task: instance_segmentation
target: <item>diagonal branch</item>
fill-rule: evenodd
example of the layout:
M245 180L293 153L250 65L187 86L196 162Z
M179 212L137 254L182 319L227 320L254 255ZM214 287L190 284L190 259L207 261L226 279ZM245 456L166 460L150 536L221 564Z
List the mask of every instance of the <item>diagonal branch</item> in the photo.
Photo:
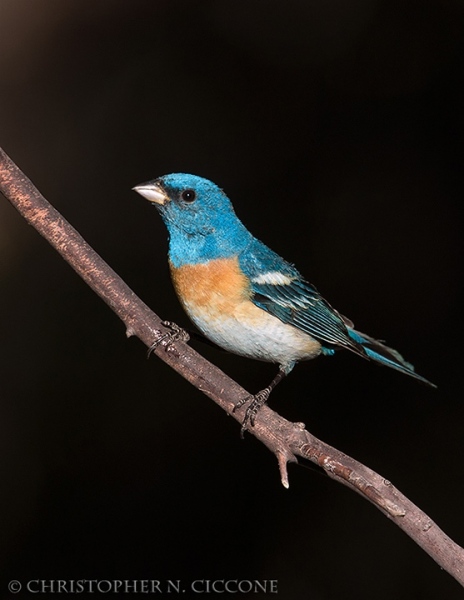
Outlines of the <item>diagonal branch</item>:
M445 570L464 586L464 549L455 543L423 512L403 495L387 480L364 465L312 436L302 423L291 423L265 405L257 415L255 427L249 431L276 455L283 485L288 488L287 464L301 457L319 465L329 476L355 491L367 499L404 531ZM125 324L128 337L134 335L149 347L169 333L159 317L151 311L85 241L79 234L45 199L30 181L0 148L0 190L30 224L37 229L96 293L103 299ZM170 344L166 338L154 350L155 354L215 402L232 417L242 423L245 408L232 412L241 399L250 394L181 340Z

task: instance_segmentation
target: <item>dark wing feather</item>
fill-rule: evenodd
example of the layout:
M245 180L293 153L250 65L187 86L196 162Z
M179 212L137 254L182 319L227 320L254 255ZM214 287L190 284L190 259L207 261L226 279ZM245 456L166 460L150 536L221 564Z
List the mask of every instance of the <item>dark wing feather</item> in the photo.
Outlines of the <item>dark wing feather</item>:
M251 300L259 307L283 321L305 332L320 342L326 354L333 353L335 347L344 347L363 357L382 365L388 366L434 387L432 383L414 372L414 368L397 351L374 339L353 329L353 323L341 315L320 295L315 287L303 279L298 271L259 241L255 239L239 257L240 266L249 279L252 293Z
M254 304L276 317L286 324L290 324L315 338L323 344L346 347L364 356L362 346L351 339L348 334L347 325L351 325L350 321L344 319L319 293L315 287L304 280L295 267L288 263L258 240L254 240L250 246L239 256L240 267L250 280L252 295L252 300ZM276 283L270 283L273 278Z

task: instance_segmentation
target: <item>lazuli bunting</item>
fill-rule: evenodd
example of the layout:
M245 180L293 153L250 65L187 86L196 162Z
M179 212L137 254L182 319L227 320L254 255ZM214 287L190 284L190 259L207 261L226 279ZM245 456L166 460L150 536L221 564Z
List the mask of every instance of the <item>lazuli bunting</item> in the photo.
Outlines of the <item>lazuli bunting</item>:
M287 375L299 361L312 359L320 355L333 355L337 349L344 348L373 361L390 367L432 386L430 382L414 372L414 368L397 351L354 329L353 323L334 309L318 292L315 287L304 279L297 269L253 236L237 217L230 201L223 191L209 180L191 174L173 173L137 186L134 190L156 205L169 231L169 264L173 283L181 303L191 320L207 338L226 350L247 357L279 364L279 372L269 386L254 396L246 412L244 426L249 421L253 424L258 410L267 400L273 388ZM243 405L249 398L238 404Z

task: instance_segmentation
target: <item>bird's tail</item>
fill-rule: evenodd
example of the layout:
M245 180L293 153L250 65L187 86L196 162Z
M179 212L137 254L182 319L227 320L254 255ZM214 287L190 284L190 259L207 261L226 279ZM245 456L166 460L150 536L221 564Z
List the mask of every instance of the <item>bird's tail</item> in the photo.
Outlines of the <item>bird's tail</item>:
M412 377L434 388L437 386L416 373L413 366L402 357L400 353L365 334L359 332L351 328L347 328L350 339L356 343L364 356L373 361L379 364L387 366Z

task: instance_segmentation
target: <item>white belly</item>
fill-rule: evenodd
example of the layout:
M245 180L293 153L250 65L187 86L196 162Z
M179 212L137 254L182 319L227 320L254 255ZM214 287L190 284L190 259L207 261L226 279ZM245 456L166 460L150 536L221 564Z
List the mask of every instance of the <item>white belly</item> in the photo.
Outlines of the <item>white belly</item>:
M251 358L284 365L314 358L320 354L321 348L320 344L308 335L292 326L285 324L278 319L247 301L246 305L239 305L235 311L236 314L227 317L206 313L184 303L184 308L193 322L204 335L219 346L231 352Z

